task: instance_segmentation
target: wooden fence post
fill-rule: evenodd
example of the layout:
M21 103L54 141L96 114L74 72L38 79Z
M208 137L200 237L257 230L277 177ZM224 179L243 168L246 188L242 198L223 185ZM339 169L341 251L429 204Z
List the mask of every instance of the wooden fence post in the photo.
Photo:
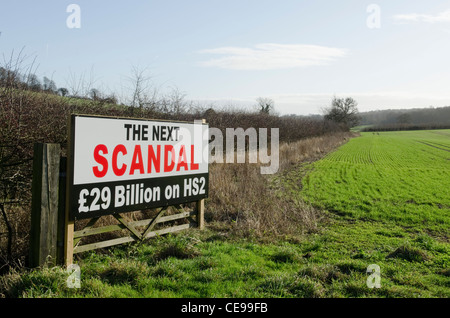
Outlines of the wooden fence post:
M55 265L57 261L58 210L59 192L60 148L60 144L45 144L39 143L34 145L32 192L31 228L30 239L30 265L34 267L46 265Z

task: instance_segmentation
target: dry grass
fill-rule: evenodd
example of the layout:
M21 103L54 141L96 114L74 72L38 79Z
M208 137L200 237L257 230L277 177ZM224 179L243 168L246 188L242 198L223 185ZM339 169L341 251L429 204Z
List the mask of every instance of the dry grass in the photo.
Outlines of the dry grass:
M353 135L349 133L339 133L332 135L309 138L291 143L284 143L280 145L280 169L276 175L261 175L260 170L260 164L242 164L234 163L210 164L210 198L206 201L207 221L226 223L233 234L240 236L264 237L294 235L301 233L316 231L318 222L322 217L321 213L295 196L290 196L285 193L283 178L283 174L293 168L301 170L300 164L315 161L347 141ZM297 188L300 190L300 183Z

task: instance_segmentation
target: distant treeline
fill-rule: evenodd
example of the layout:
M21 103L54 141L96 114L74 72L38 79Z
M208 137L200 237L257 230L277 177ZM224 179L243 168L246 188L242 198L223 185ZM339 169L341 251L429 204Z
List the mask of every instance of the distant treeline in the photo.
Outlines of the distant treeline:
M432 129L435 127L446 127L450 126L450 106L436 108L432 107L426 108L404 109L395 109L373 111L360 113L360 125L371 125L379 127L391 128L398 127L406 128L411 127L417 127L417 129Z
M416 130L442 129L450 129L450 124L396 124L387 124L383 125L379 125L369 126L362 129L361 131L367 132L390 131Z

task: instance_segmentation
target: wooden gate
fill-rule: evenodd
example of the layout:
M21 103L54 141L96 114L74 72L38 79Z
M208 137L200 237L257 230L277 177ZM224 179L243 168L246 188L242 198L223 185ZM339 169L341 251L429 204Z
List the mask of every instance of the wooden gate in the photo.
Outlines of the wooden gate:
M204 203L200 201L201 202L197 202L195 208L191 209L182 205L159 208L154 218L135 221L128 221L119 213L111 215L117 220L117 224L95 227L95 225L101 217L91 218L82 230L73 231L71 236L69 232L67 246L73 246L73 250L66 252L74 254L96 249L102 248L135 241L142 241L149 238L161 235L180 231L194 227L203 228L204 224ZM83 238L94 235L109 233L126 229L128 235L116 238L98 242L86 244L81 244ZM155 230L155 227L162 224L181 220L185 220L187 223L169 226ZM66 265L70 265L72 260L67 258ZM176 214L164 215L171 210Z

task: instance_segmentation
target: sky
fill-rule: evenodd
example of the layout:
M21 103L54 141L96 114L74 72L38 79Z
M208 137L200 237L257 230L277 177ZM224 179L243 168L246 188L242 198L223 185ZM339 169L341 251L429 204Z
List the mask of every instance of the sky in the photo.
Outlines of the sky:
M450 1L392 0L373 1L355 0L328 1L284 0L165 0L130 1L0 0L0 65L22 50L22 55L27 57L25 65L33 65L36 75L53 79L58 87L73 87L82 78L104 93L114 93L120 98L126 98L130 92L132 68L142 70L151 80L152 86L162 94L176 88L189 99L216 106L252 107L259 96L273 99L277 113L302 115L320 114L325 107L329 106L333 97L353 97L358 103L360 112L381 109L450 106Z

